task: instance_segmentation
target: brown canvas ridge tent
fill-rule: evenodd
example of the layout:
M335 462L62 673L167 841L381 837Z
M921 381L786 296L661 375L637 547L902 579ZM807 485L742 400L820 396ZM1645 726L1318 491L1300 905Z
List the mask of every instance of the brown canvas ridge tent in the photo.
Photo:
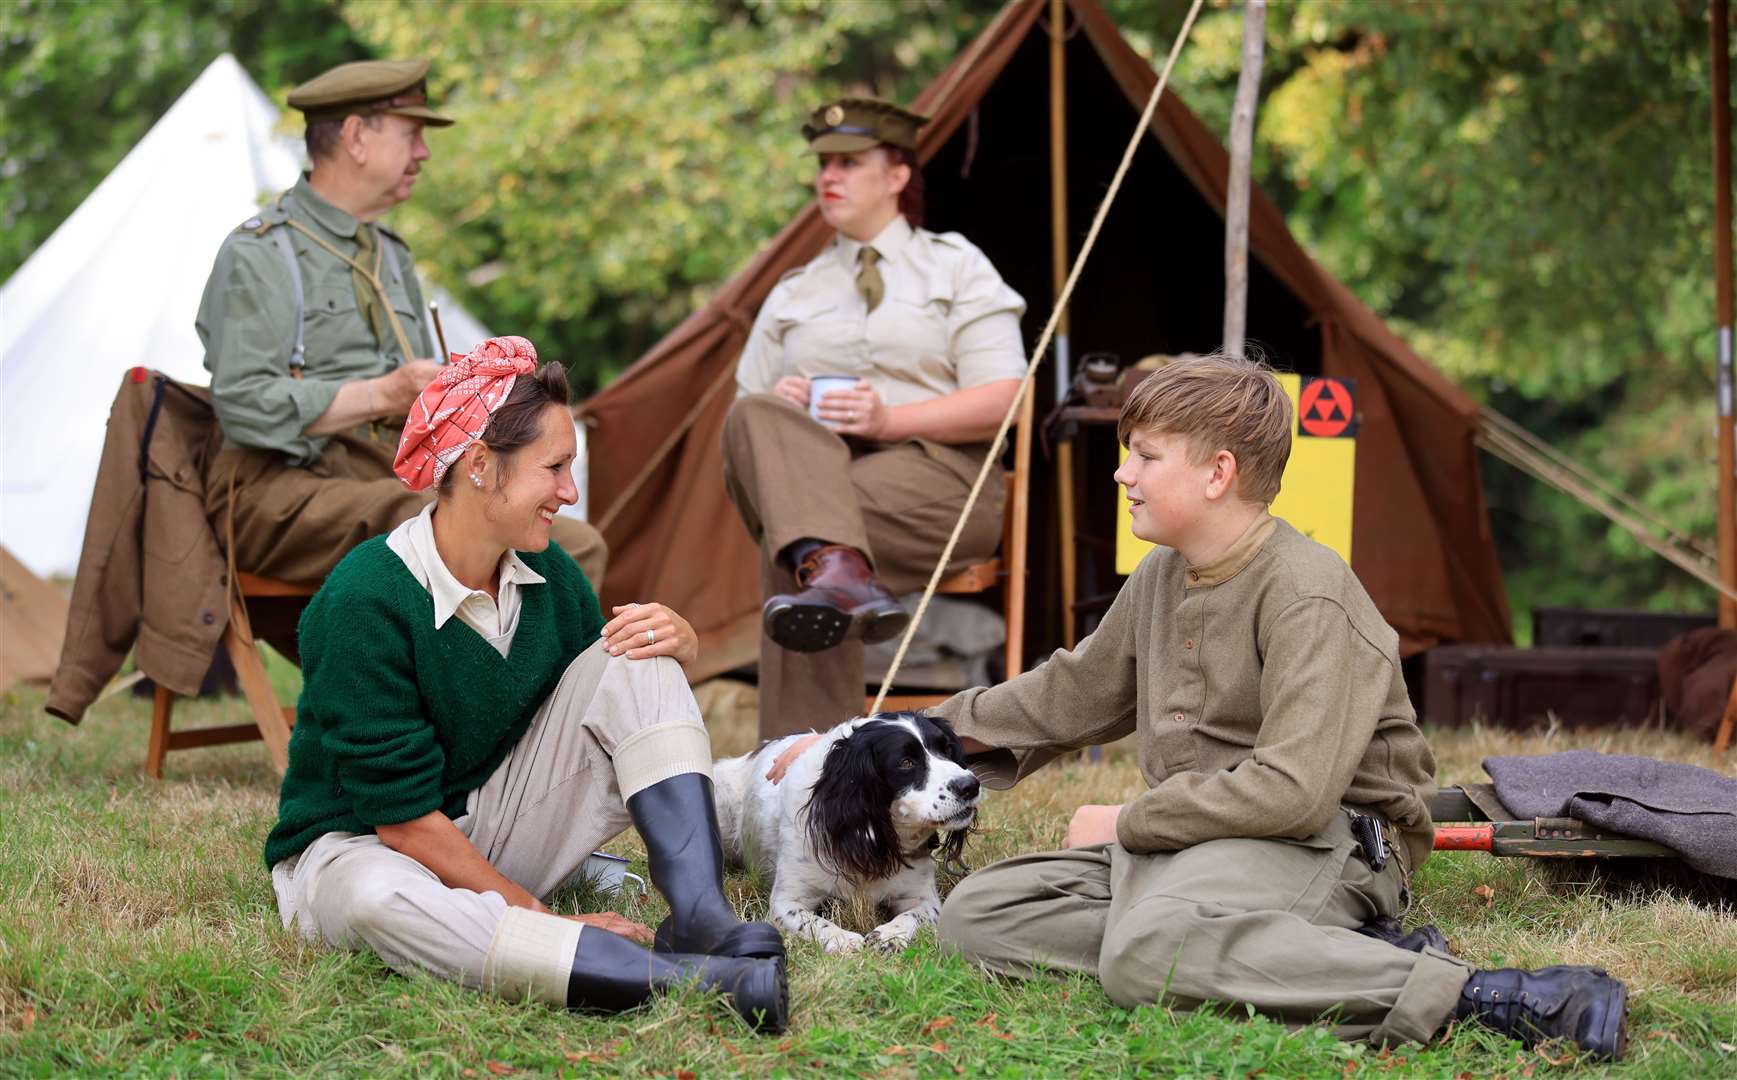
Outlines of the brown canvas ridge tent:
M56 586L36 577L7 549L0 547L0 694L20 682L47 683L54 674L68 617L68 600Z
M1301 249L1273 204L1256 189L1251 198L1248 334L1284 369L1356 379L1359 417L1352 566L1410 655L1441 641L1508 642L1509 620L1473 443L1478 407ZM722 486L720 431L735 393L733 370L757 309L781 275L816 255L830 235L813 206L806 208L712 299L579 410L590 425L590 504L612 550L604 603L657 599L683 612L703 638L696 679L740 666L756 656L760 604L756 552ZM958 230L980 246L1029 305L1023 324L1029 349L1054 303L1050 259L1046 0L1014 0L913 104L933 117L920 139L931 230ZM1229 161L1224 147L1168 89L1085 269L1070 307L1074 354L1109 350L1128 360L1151 354L1207 351L1217 346L1223 302L1223 205ZM1069 219L1075 253L1157 77L1092 0L1066 0L1070 23L1079 24L1066 46ZM1033 469L1030 657L1060 644L1054 466L1038 457ZM1111 514L1109 446L1087 454L1083 500ZM1036 381L1040 417L1054 400L1048 358Z

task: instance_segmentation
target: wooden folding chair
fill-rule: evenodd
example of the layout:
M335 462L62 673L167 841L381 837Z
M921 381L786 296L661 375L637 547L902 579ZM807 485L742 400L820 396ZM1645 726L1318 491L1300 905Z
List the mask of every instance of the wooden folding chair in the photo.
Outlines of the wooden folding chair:
M1024 397L1017 422L1013 471L1005 477L1006 495L1000 556L972 565L940 581L936 594L960 595L985 592L999 583L1003 586L1003 606L1006 625L1005 678L1010 680L1022 672L1027 567L1031 440L1033 417L1033 397L1029 391ZM923 709L943 702L952 694L888 694L881 708L886 711ZM873 707L874 694L865 695L864 712Z
M156 689L145 771L153 778L160 778L164 756L170 751L262 739L279 774L287 768L287 747L295 716L295 706L281 704L276 698L255 638L247 608L248 601L277 602L300 599L299 609L314 593L317 587L298 585L237 571L240 600L231 595L229 621L222 639L254 722L173 731L170 724L177 695L159 684Z

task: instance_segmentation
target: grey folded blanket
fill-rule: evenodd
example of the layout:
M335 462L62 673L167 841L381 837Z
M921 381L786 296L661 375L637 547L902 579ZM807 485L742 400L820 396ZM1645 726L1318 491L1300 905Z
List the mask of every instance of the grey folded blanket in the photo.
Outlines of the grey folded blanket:
M1737 879L1737 780L1698 767L1636 756L1607 755L1585 749L1542 755L1486 758L1483 763L1502 802L1521 818L1571 816L1603 832L1651 840L1673 849L1693 868L1712 875Z

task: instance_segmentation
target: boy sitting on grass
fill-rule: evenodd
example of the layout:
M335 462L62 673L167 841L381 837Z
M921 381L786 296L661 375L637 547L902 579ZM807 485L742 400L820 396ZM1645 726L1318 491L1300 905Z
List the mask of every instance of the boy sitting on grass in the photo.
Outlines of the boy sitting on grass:
M933 711L951 721L990 786L1010 786L1061 754L1137 733L1146 791L1122 806L1082 806L1073 816L1063 851L1013 857L975 873L956 886L940 914L941 942L995 973L1026 978L1043 969L1089 973L1120 1005L1246 1004L1285 1023L1328 1021L1343 1038L1427 1042L1453 1020L1473 1020L1528 1043L1561 1037L1600 1057L1620 1057L1625 1041L1626 989L1600 968L1480 971L1434 947L1412 951L1356 932L1359 925L1409 908L1408 877L1432 851L1433 762L1402 681L1396 636L1341 558L1268 513L1291 448L1291 406L1272 370L1255 361L1209 356L1178 361L1146 378L1128 398L1117 429L1129 456L1114 476L1130 497L1134 534L1157 545L1130 577L1096 631L1075 648L1000 686L966 690Z

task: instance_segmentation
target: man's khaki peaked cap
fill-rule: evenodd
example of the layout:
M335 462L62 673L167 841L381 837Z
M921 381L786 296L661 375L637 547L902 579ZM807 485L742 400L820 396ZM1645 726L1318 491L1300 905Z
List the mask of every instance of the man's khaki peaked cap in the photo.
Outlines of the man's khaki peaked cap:
M296 87L287 97L288 104L304 113L309 123L339 119L352 114L366 115L387 113L421 120L430 126L448 126L453 120L436 112L427 105L426 78L430 65L428 60L358 60L340 65Z
M884 143L910 150L916 150L918 130L929 118L876 98L848 97L817 107L802 128L802 134L816 153L848 153L862 151Z

